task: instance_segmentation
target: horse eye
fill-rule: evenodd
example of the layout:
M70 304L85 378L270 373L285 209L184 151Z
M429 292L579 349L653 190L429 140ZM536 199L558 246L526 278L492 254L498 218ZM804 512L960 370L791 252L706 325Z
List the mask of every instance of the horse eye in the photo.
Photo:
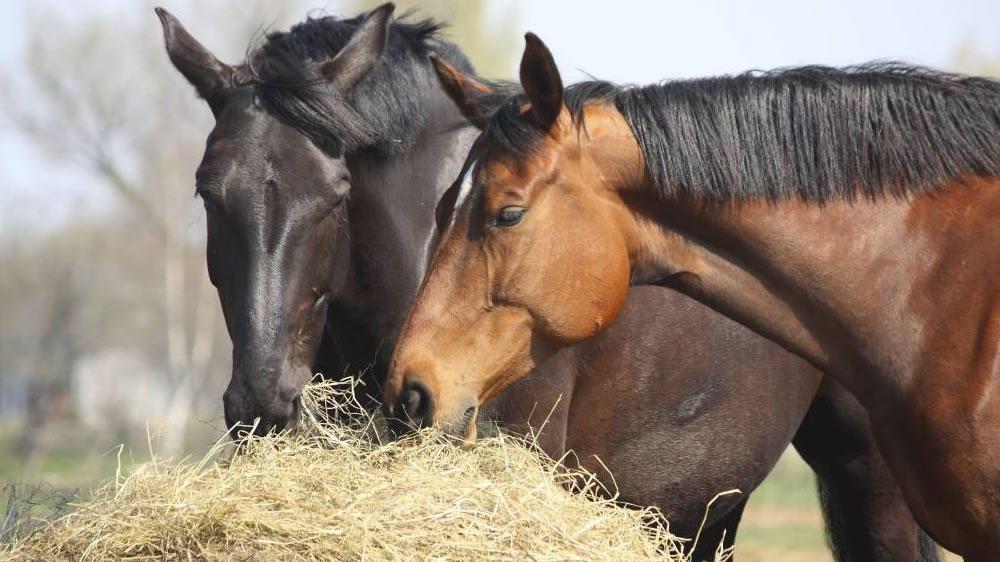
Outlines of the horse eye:
M526 211L525 208L517 206L508 206L501 209L494 220L494 224L499 227L511 227L517 225L522 219Z
M333 215L337 215L339 211L343 209L348 199L347 195L337 198L329 209L328 214L332 216Z
M203 203L206 214L216 214L219 208L216 202L211 199L207 197L202 196Z

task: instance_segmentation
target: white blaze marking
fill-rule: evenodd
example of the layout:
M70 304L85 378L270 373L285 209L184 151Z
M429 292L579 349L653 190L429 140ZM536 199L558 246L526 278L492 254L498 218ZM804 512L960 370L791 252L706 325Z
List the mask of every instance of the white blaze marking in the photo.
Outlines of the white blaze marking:
M473 182L477 168L478 162L473 160L462 179L459 192L454 205L454 209L457 210L471 191Z
M468 195L471 190L477 164L477 160L473 160L462 177L462 182L451 213L451 217L449 225L454 223L459 208L462 202ZM435 234L437 230L436 223L431 223L435 225L429 230L428 237L424 245L424 249L422 258L419 263L420 268L420 273L418 280L423 278L425 273L432 250L431 246L435 238Z

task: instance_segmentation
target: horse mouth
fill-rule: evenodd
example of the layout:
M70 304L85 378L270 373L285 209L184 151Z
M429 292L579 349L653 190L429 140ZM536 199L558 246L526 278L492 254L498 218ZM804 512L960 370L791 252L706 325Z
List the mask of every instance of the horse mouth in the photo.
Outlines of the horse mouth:
M255 417L253 422L235 422L227 431L229 438L241 448L250 437L260 438L275 435L291 438L299 435L302 413L301 396L294 398L291 405L291 412L287 419L283 420L268 419L267 417Z
M292 411L288 419L279 431L279 432L291 437L298 435L300 428L299 424L302 416L301 395L292 400Z

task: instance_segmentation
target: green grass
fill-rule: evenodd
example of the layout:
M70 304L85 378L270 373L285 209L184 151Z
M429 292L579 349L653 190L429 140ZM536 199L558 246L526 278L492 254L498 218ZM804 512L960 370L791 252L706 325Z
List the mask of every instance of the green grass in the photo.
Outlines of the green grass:
M93 488L113 477L119 468L118 447L112 447L109 437L94 434L71 422L51 422L37 436L37 446L31 459L22 458L18 444L21 437L22 425L14 419L0 423L0 541L28 532L35 525L34 520L48 518L64 513L69 502L85 499ZM123 468L127 468L132 461L127 456L122 459ZM145 456L139 456L135 461L147 460Z
M736 556L742 562L832 562L832 556L826 544L825 533L821 520L819 502L815 486L815 478L811 470L790 447L763 484L752 494L737 536ZM948 562L960 562L958 557L942 550L942 559Z
M768 477L751 496L737 536L737 557L755 560L798 560L803 562L826 561L831 559L822 525L814 475L811 470L790 447Z
M751 525L745 525L740 528L738 536L740 546L751 546L764 547L770 550L785 550L794 551L821 552L827 549L824 531L821 527L810 525L803 525L768 527L762 527Z
M751 501L777 506L802 507L819 507L815 477L812 471L796 453L793 449L789 448L763 483L753 494Z
M45 518L61 512L67 502L85 499L93 489L113 479L119 470L124 474L130 473L133 466L148 461L150 457L147 435L142 434L124 435L104 434L88 430L72 420L53 421L45 425L38 435L35 453L30 459L21 458L18 446L23 426L19 420L0 420L0 541L4 538L5 524L9 527L11 520L26 521L32 518ZM205 425L191 427L189 440L190 450L197 455L207 450L221 434Z
M119 468L127 471L129 466L149 461L151 439L153 450L157 450L157 437L150 438L142 432L136 432L128 435L94 432L71 420L55 421L48 423L36 438L37 446L31 459L20 458L17 445L20 438L21 424L15 420L0 421L0 482L46 482L63 487L92 486L113 476ZM204 424L191 426L188 436L188 451L195 455L204 454L221 435L221 431Z

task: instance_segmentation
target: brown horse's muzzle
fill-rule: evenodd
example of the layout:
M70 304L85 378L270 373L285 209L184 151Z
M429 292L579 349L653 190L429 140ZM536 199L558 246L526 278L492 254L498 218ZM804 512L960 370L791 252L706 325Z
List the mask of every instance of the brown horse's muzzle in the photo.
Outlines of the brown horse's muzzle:
M448 415L452 413L436 409L436 399L429 386L416 376L404 377L403 389L396 400L391 400L391 395L387 393L386 412L393 434L401 435L410 431L426 427L435 427L456 438L468 441L474 440L476 436L476 421L478 407L473 401L458 410L458 415Z

